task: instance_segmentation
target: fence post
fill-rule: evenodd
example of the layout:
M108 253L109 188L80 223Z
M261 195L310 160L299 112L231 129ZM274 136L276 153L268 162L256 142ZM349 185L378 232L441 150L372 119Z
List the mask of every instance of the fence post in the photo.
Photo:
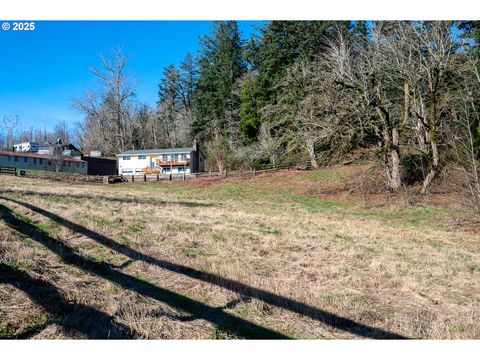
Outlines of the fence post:
M169 181L172 181L172 175L170 171L169 177Z
M183 173L182 180L185 181L186 177L185 178L185 173Z
M132 173L131 180L133 183L135 180L134 176Z
M156 176L156 180L159 181L159 173L157 170Z
M253 176L256 176L256 168L254 168L253 171Z
M210 170L209 173L209 177L213 176L212 175L212 170Z
M147 180L147 175L145 172L143 178L144 178L144 182L148 181Z
M229 170L225 169L225 178L229 177L228 176L228 171Z

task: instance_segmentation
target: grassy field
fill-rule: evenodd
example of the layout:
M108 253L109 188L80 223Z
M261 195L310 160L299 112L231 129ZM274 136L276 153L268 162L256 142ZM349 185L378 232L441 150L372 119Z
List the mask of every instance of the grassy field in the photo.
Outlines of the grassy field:
M185 182L105 185L95 184L68 184L39 179L0 176L0 338L172 338L176 339L221 338L432 338L437 339L480 338L480 236L472 216L455 194L444 195L441 189L426 197L403 194L389 197L381 190L366 194L360 180L365 171L363 166L349 166L308 172L294 171L264 175L251 179L195 180Z

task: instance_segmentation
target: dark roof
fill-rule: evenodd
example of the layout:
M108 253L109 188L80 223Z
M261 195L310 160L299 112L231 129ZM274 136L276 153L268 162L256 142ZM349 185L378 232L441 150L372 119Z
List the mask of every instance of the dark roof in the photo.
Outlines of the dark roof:
M51 157L52 156L35 153L29 152L18 152L4 151L0 151L0 155L6 155L24 157L36 158L51 159ZM64 157L62 158L67 161L71 161L86 162L76 157Z
M176 148L158 149L136 150L131 150L123 152L122 153L117 155L118 156L131 155L138 155L159 154L180 153L190 152L194 150L192 147L188 147L184 148Z

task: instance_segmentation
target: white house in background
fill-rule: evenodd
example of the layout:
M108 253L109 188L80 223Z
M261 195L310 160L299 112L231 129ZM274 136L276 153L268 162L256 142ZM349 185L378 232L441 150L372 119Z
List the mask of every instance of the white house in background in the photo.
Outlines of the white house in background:
M25 142L23 143L15 144L14 147L14 151L17 152L37 152L39 148L39 144L36 142Z
M134 150L126 151L118 155L118 170L120 175L138 175L146 173L173 174L186 174L204 171L205 157L199 149L198 144L194 140L193 147L181 148L158 149L140 150Z

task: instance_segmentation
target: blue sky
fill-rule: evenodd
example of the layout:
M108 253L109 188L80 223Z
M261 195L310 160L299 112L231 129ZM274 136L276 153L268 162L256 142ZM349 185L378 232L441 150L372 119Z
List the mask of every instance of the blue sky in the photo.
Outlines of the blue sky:
M96 84L95 80L89 71L89 67L98 65L100 55L119 45L131 56L129 70L135 79L137 87L137 98L152 105L156 103L158 86L163 67L173 63L179 63L187 52L195 53L199 48L198 37L209 32L212 23L208 21L35 21L35 31L0 31L0 122L4 115L18 115L22 128L46 126L50 130L59 120L64 120L73 126L82 118L82 114L71 108L72 98L81 96L86 90L95 88ZM260 21L238 21L244 39L261 23Z

